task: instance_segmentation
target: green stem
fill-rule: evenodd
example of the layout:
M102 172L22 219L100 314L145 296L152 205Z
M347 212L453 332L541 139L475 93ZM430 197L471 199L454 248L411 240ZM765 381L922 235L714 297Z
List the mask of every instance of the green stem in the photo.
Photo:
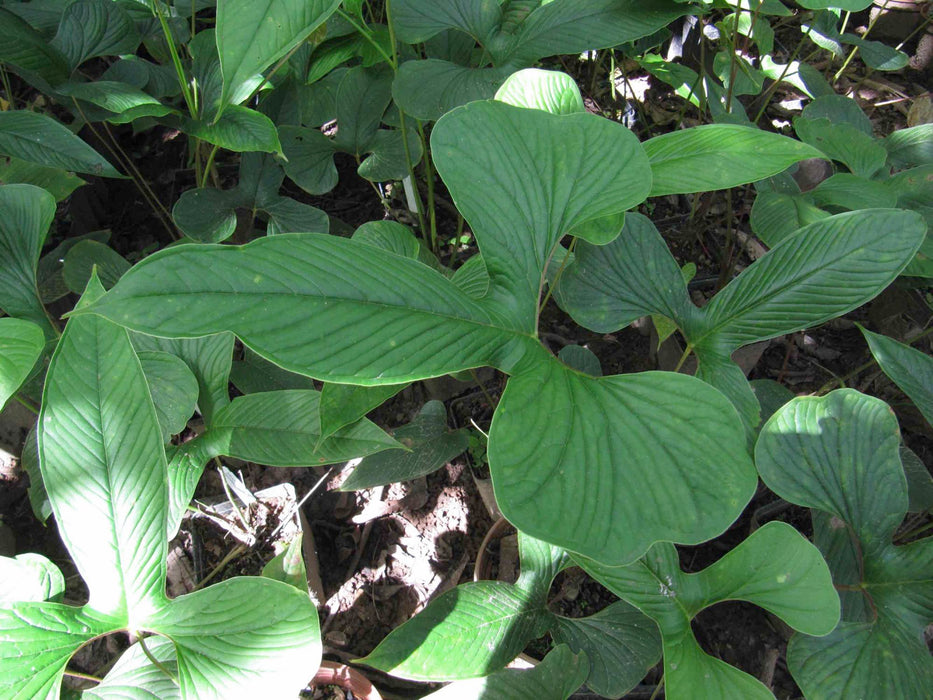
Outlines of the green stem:
M674 370L675 373L678 373L693 350L693 346L688 343Z
M835 75L832 82L837 82L844 73L846 69L857 53L859 48L858 46L854 46L841 67ZM866 38L870 33L876 23L881 16L883 11L887 8L888 0L886 0L881 9L870 21L865 33L862 38ZM845 31L845 27L851 13L847 12L841 33Z
M145 638L139 633L137 633L138 640L141 648L144 654L151 663L168 677L176 686L180 686L178 678L163 664L157 659L153 655L145 643Z
M204 188L206 185L208 176L211 174L215 157L220 146L214 145L204 166L199 184L199 188Z
M416 119L416 123L422 147L422 161L424 166L427 183L427 205L430 229L429 229L431 250L436 254L439 250L438 246L436 216L434 174L429 151L429 145L421 121Z
M373 33L369 31L368 27L362 26L351 16L338 7L337 14L346 21L363 36L389 64L395 70L397 67L397 61L394 55L387 54L384 49L373 37Z
M11 84L4 63L0 62L0 80L2 80L2 84L7 97L9 105L8 109L14 109L14 99Z
M807 26L807 30L802 40L797 44L779 76L760 97L762 104L753 121L756 125L763 115L768 105L768 102L771 96L776 90L787 74L794 61L802 50L803 40L809 37L812 29L812 24Z
M85 680L98 683L101 683L103 679L99 677L81 672L66 669L64 672L64 675L71 677Z
M39 415L39 407L34 404L31 400L26 397L16 393L14 395L14 399L25 408L35 415Z
M177 51L171 31L168 25L167 21L157 0L151 0L150 5L153 12L159 21L168 46L172 61L184 99L192 119L197 119L197 106L192 96L180 58Z

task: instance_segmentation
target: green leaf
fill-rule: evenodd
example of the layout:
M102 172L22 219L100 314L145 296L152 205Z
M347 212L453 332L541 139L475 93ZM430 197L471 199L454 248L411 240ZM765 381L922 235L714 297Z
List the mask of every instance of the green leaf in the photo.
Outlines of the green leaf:
M338 175L333 159L333 155L336 149L331 140L318 130L292 126L281 126L279 132L283 151L287 161L284 165L285 172L297 185L310 194L316 195L328 192L337 185Z
M398 447L398 443L369 421L364 420L336 431L324 441L320 441L319 391L284 390L251 394L236 398L215 416L209 434L215 453L274 466L317 466L347 460L389 448Z
M145 616L164 605L167 545L164 528L167 509L166 464L159 428L145 376L125 330L98 316L82 316L70 320L54 354L47 377L39 419L38 438L43 480L63 539L90 592L90 605L95 609L126 621L135 630ZM104 292L94 277L79 305L86 306Z
M355 230L351 238L407 258L418 260L435 269L440 269L437 258L430 250L421 239L417 238L408 226L394 221L384 220L364 223Z
M137 330L164 336L200 336L232 329L249 347L286 369L329 381L374 385L401 383L485 365L507 365L515 361L526 345L527 336L494 326L496 316L462 293L451 281L419 262L385 254L362 242L315 234L288 234L260 239L245 246L183 246L162 250L137 265L96 309ZM187 281L170 292L159 268L174 270L172 276ZM379 331L372 332L377 318ZM283 276L283 269L296 271Z
M632 561L658 540L697 544L718 535L733 522L754 492L756 476L747 455L744 435L731 406L719 392L689 376L654 372L596 378L575 372L540 350L546 357L510 379L492 422L488 455L497 501L504 515L523 532L607 563L620 564ZM678 427L689 422L694 430L687 432ZM676 522L665 514L679 512Z
M867 136L873 136L873 127L871 121L854 99L839 94L830 94L813 100L803 109L802 116L808 119L827 119L835 125L841 125L846 124L853 127Z
M65 591L65 580L59 568L45 557L39 554L25 553L12 558L8 557L0 557L0 602L4 605L20 602L38 602L60 600Z
M89 690L83 691L81 698L88 700L182 700L179 687L164 671L153 664L142 648L141 643L137 642L124 652L109 671L101 683ZM170 672L178 675L174 644L170 640L162 637L154 636L145 639L146 650Z
M36 278L36 271L42 247L56 212L55 200L45 190L29 185L5 185L0 188L0 211L4 212L0 219L0 308L10 316L21 317L41 327L47 339L54 338L57 334L40 299Z
M118 624L110 617L86 608L82 609L54 603L20 603L0 608L0 695L11 700L57 700L63 673L70 658L79 648L97 636L108 633Z
M198 396L198 384L196 378L185 363L180 358L166 352L139 352L138 356L149 386L162 434L163 442L167 442L171 436L181 433L195 410Z
M928 229L933 228L933 165L926 165L899 172L884 182L897 195L897 207L916 211L922 215L927 223ZM931 253L927 253L928 258Z
M300 533L278 554L263 567L262 576L288 584L302 591L308 591L307 574L302 555L302 537Z
M919 247L925 232L925 225L915 213L898 210L865 210L833 216L806 227L779 244L720 292L704 309L703 329L686 333L690 342L697 346L715 342L730 349L812 326L852 310L875 296L897 276Z
M580 618L569 618L555 616L556 624L550 631L555 644L567 644L572 651L584 652L590 664L590 670L585 682L592 691L606 697L621 697L637 685L661 658L661 639L656 623L624 601L617 601L594 615Z
M357 421L405 388L407 384L366 387L331 383L327 381L322 388L320 404L321 440L325 439L340 429Z
M117 124L129 123L139 118L148 116L159 117L176 112L172 108L164 105L155 98L133 86L113 81L98 80L94 82L84 83L68 83L57 88L58 93L89 102L114 114L106 119L110 122Z
M259 2L252 0L218 0L216 38L223 78L222 109L231 103L231 95L236 88L283 57L302 42L337 9L341 0L263 0Z
M522 570L526 585L487 581L463 584L441 595L417 615L394 630L367 656L358 661L396 676L412 680L453 680L480 677L504 667L532 640L546 633L550 615L545 606L548 587L559 569L550 555L556 553L558 560L563 561L563 552L520 534L519 544ZM535 584L528 585L528 575Z
M486 41L501 20L501 11L497 0L481 0L474 2L467 0L440 0L430 3L425 3L418 0L395 0L392 5L392 18L398 38L402 42L412 44L422 42L449 28L458 29L470 35L481 43Z
M558 358L569 367L585 374L596 377L602 376L602 371L600 362L597 356L586 347L577 345L567 345L559 351Z
M586 111L579 88L574 80L566 73L528 68L513 74L504 82L495 94L495 99L515 106L538 109L554 114L568 114Z
M64 259L63 274L64 281L70 291L80 294L87 285L96 266L98 276L105 289L110 289L131 266L124 258L106 244L91 239L78 242L69 249Z
M15 318L0 318L0 408L1 410L28 377L44 349L46 340L41 328L33 323Z
M478 100L490 99L511 71L505 68L472 68L433 58L407 61L401 64L393 82L392 93L397 106L407 114L425 121L435 120L459 106Z
M755 453L760 474L770 489L787 500L825 513L818 521L829 524L824 543L841 542L846 546L824 550L837 582L857 591L855 608L850 598L844 599L844 621L828 637L814 638L798 635L792 639L787 656L790 670L808 698L845 698L854 694L866 697L921 697L933 683L933 663L921 634L933 618L933 539L929 538L896 548L890 541L903 518L908 505L907 483L899 457L900 438L896 419L886 403L846 388L822 397L801 397L784 406L763 428Z
M8 7L0 7L0 34L5 38L0 47L0 59L28 81L45 90L67 79L69 71L66 57L46 41L44 37L25 21L11 12ZM19 7L27 7L31 4Z
M100 155L61 124L42 114L26 111L0 111L0 152L40 165L105 177L123 177Z
M404 179L409 173L406 156L402 130L378 130L369 144L369 156L364 159L357 171L360 176L374 182L379 182ZM409 146L409 153L414 166L419 163L423 155L420 140L414 130L409 128L408 132Z
M862 60L869 68L882 71L897 71L907 66L910 60L907 54L887 45L882 42L866 40L859 36L851 33L844 33L841 38L847 43L859 47L859 54Z
M565 700L573 694L586 679L587 667L587 656L583 654L574 655L567 646L561 645L552 650L536 667L527 670L509 669L498 671L484 678L455 682L425 697L425 700L459 700L463 698L473 698L477 700Z
M182 129L190 135L226 149L238 152L247 152L256 151L272 153L281 153L282 149L275 126L269 118L260 112L237 105L229 105L215 122L201 120L183 119Z
M788 524L774 521L766 524L714 564L694 575L681 572L675 547L666 543L656 544L640 561L625 567L609 567L585 560L577 560L598 581L656 621L660 629L663 642L665 687L669 697L773 698L771 692L756 679L704 653L694 638L690 622L701 610L724 600L744 600L765 608L796 629L817 635L829 633L839 621L839 603L827 566L817 549Z
M829 216L831 214L811 204L808 198L799 195L780 192L766 191L759 193L755 200L750 217L750 222L753 232L767 245L773 247L804 226Z
M66 57L71 71L90 58L134 53L140 42L140 37L132 20L120 4L107 0L76 0L67 6L62 16L57 33L50 43Z
M315 233L328 233L330 225L330 221L325 211L287 197L275 197L264 202L260 210L269 217L267 229L267 235L280 235L286 233L304 232Z
M222 190L214 188L198 188L185 191L172 209L172 218L180 230L188 237L203 243L218 243L230 237L236 229L237 221L236 207L240 205L241 195L235 190Z
M338 88L336 100L338 129L334 141L335 148L360 156L367 152L391 98L392 70L387 66L368 69L358 66L347 70Z
M230 379L239 391L245 394L276 390L293 389L310 390L314 389L314 382L308 377L286 371L261 357L246 347L242 360L234 361L230 373ZM324 406L327 384L322 392L322 408ZM355 422L355 418L347 422ZM362 417L362 413L357 418Z
M389 450L367 457L356 467L340 488L345 491L356 490L410 480L432 473L466 450L468 446L468 431L464 429L449 431L447 427L447 412L441 401L429 401L422 408L418 415L408 424L393 431L393 436L401 445L409 450Z
M46 190L59 202L67 198L72 192L87 183L76 175L62 169L42 166L12 157L0 157L0 185L11 184L30 184Z
M879 334L860 328L868 343L873 356L883 370L911 399L929 423L933 424L933 358L916 349Z
M908 512L919 513L933 508L933 476L921 460L913 451L902 445L900 449L900 456L907 480L909 497Z
M847 173L838 173L821 182L810 194L814 203L818 206L840 207L850 210L877 208L894 208L896 204L896 196L884 182L869 180Z
M198 407L207 425L210 426L214 414L229 403L228 384L235 338L228 332L204 337L186 339L178 338L158 338L134 333L132 337L137 351L163 351L173 354L184 361L197 379L199 388Z
M39 261L37 268L37 282L42 301L45 305L55 301L71 293L64 281L64 260L71 248L84 240L95 240L102 243L107 243L112 233L107 229L78 236L67 238L42 256Z
M495 102L477 102L465 106L439 120L432 135L432 154L458 208L473 229L482 252L490 280L490 290L484 300L517 327L529 331L533 329L542 270L560 237L576 225L625 211L643 200L650 190L651 175L648 160L634 135L624 127L587 113L554 115ZM577 173L576 177L549 178L551 173ZM514 243L518 235L525 243L517 248ZM586 146L594 142L602 144L599 150ZM478 182L476 172L488 173Z
M781 172L794 163L809 158L820 158L822 154L810 146L787 137L749 127L727 124L713 124L673 132L652 138L643 144L650 161L653 178L651 196L725 189L763 179Z
M795 131L802 141L818 149L828 158L843 163L854 174L868 179L881 169L887 159L887 152L882 143L847 123L833 123L827 118L812 119L801 116L794 119Z
M883 143L888 153L888 162L896 168L904 168L916 166L933 164L933 123L928 123L898 130L885 137Z
M39 463L38 444L36 430L34 425L27 434L22 450L20 465L29 477L30 483L28 490L28 496L32 510L38 520L44 525L52 514L51 508L42 478Z
M175 599L161 613L149 619L150 629L156 629L175 643L182 697L209 700L237 697L294 697L306 685L320 663L322 650L317 612L307 593L281 582L259 577L239 577Z

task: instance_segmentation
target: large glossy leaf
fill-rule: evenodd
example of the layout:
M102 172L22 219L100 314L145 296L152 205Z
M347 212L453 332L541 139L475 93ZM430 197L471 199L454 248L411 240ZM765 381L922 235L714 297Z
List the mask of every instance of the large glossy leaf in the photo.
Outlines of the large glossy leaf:
M860 328L868 343L872 354L886 374L910 397L929 423L933 424L933 358L916 349L898 342L886 336Z
M439 0L435 2L427 3L417 0L396 0L392 4L392 17L399 40L408 43L416 43L424 41L449 28L459 29L469 34L478 41L485 42L501 21L502 13L497 0Z
M107 289L111 288L117 281L130 267L130 263L106 244L91 239L78 242L69 249L65 257L62 273L64 282L70 291L79 294L85 289L95 267L102 285Z
M0 184L31 184L47 190L59 202L67 198L72 192L87 183L72 173L56 168L47 167L25 161L14 157L7 156L0 158Z
M869 178L883 166L887 158L887 152L881 142L875 139L847 123L833 123L827 118L809 118L801 116L794 119L795 132L804 142L820 150L825 156L843 163L856 175Z
M223 148L238 152L255 152L281 153L281 146L275 126L269 118L260 112L241 106L233 105L228 107L218 119L214 121L185 119L182 124L182 129L191 135Z
M405 449L389 450L364 458L342 485L340 490L356 490L414 479L432 473L466 450L468 446L468 430L448 431L446 409L441 401L429 401L410 423L393 431L393 436Z
M496 92L495 99L516 106L538 109L554 114L568 114L585 111L583 100L579 89L572 77L564 73L534 69L525 69L511 75Z
M660 660L662 651L660 635L656 623L624 601L618 601L591 616L580 618L567 618L555 615L556 624L550 631L555 643L567 644L572 651L585 652L590 665L590 670L586 680L587 687L605 697L619 698L635 687Z
M775 493L792 502L819 510L826 515L813 522L829 523L822 536L824 551L837 581L858 593L844 600L844 622L829 636L818 638L797 635L792 639L788 654L789 667L808 698L881 697L922 697L933 684L933 663L923 639L923 631L933 618L933 539L929 538L895 548L890 541L908 506L907 485L899 457L899 433L895 417L886 403L845 388L823 397L798 398L785 405L764 425L755 453L762 479Z
M203 700L223 700L233 697L294 697L309 682L320 663L322 650L317 612L307 593L281 582L259 577L242 577L225 581L210 588L175 599L162 613L149 621L152 627L175 642L182 697Z
M492 478L501 512L522 531L606 563L625 564L637 558L656 540L671 540L682 543L699 543L718 535L731 524L754 493L757 476L745 450L742 427L725 397L699 380L671 373L644 373L595 378L574 371L541 351L544 357L510 379L492 422L488 451ZM556 518L563 524L559 531L553 525ZM676 520L666 516L677 511ZM688 423L692 431L680 429Z
M100 684L89 690L84 691L81 697L87 700L182 700L180 689L172 677L151 662L146 652L160 662L163 667L171 673L177 675L177 667L174 644L169 639L155 636L145 639L146 651L142 649L141 643L137 642L124 652L109 671Z
M287 369L335 382L366 384L395 384L484 365L507 366L517 360L531 337L497 326L497 316L464 294L447 278L414 260L388 255L365 243L321 235L287 234L261 239L241 248L226 246L184 246L164 250L139 263L95 309L136 330L164 336L198 336L232 329L249 347ZM163 277L170 269L180 282L172 294Z
M67 6L62 16L56 36L51 40L51 45L58 49L67 59L71 70L93 57L135 53L140 41L140 37L131 18L121 5L110 0L76 0Z
M476 700L565 700L573 694L587 678L588 657L584 654L573 654L566 645L560 645L551 652L534 668L521 670L509 669L498 671L485 678L456 682L426 696L424 700L460 700L467 697Z
M275 466L317 466L351 459L387 449L400 447L399 443L369 421L364 419L334 432L325 440L321 440L319 411L320 393L312 390L284 390L249 394L235 399L215 415L207 439L215 453Z
M653 177L652 196L729 188L764 179L781 172L800 160L823 157L821 152L797 140L750 127L728 124L713 124L677 131L650 139L643 144L650 161Z
M81 609L54 603L21 603L0 608L0 695L11 700L58 700L62 676L69 659L83 645L92 639L110 631L120 624L113 619L88 609Z
M501 669L519 653L529 641L545 634L551 617L545 606L548 587L566 560L562 551L520 534L519 543L522 575L516 584L494 581L480 581L461 585L435 599L419 614L394 630L361 662L400 677L416 680L452 680L480 677Z
M736 698L773 698L771 692L756 679L704 653L694 637L689 621L705 608L724 600L744 600L765 608L796 629L817 635L829 633L839 620L839 603L828 568L818 550L790 526L779 522L771 522L756 531L741 544L711 566L696 574L685 574L680 569L676 550L669 544L656 544L640 561L625 567L608 567L584 560L577 561L596 579L657 622L663 639L665 687L668 698L675 700L697 697Z
M216 38L223 77L223 94L221 108L229 104L232 93L241 84L273 64L302 42L337 9L340 0L219 0L217 12L217 31Z
M333 158L335 147L330 139L318 130L294 126L281 126L279 132L283 151L287 161L284 166L286 174L300 187L310 194L322 194L331 190L337 184L338 174Z
M41 302L36 279L36 271L42 247L55 214L56 208L54 198L42 189L29 185L5 185L0 188L0 209L4 213L0 218L0 308L9 315L26 319L42 328L47 338L52 338L57 334Z
M134 86L114 81L99 80L94 82L80 83L71 83L58 87L58 92L80 100L84 100L111 112L112 116L107 117L107 121L118 124L127 123L145 116L159 117L175 112L172 108L162 104L159 100Z
M444 60L430 58L425 60L413 60L402 63L393 82L392 91L396 104L406 113L423 120L436 120L454 108L472 101L492 98L499 87L511 71L507 68L496 67L478 68L463 66Z
M0 410L27 378L45 346L45 338L41 328L28 321L14 318L0 318Z
M102 156L58 122L43 114L23 110L0 112L0 153L8 154L29 162L76 172L107 177L123 177Z
M165 559L167 552L165 521L167 510L166 465L159 428L145 376L125 330L98 316L82 316L70 320L53 357L46 382L38 428L40 463L44 481L63 539L90 592L90 605L96 610L126 619L135 629L145 616L164 604ZM104 292L95 277L81 301L84 307Z

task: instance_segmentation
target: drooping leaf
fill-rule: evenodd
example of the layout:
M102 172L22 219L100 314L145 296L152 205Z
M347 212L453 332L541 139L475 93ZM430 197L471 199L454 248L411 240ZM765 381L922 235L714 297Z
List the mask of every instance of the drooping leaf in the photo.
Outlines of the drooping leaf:
M29 185L5 185L0 188L0 209L4 213L0 218L0 308L9 315L27 320L41 327L47 339L54 338L57 334L40 299L36 277L36 271L42 247L55 214L56 206L53 197L42 189Z
M146 615L163 606L166 557L165 521L167 509L166 464L157 418L142 369L125 330L98 316L83 316L70 320L53 356L46 382L38 428L39 451L43 480L64 541L90 592L90 605L97 610L124 620L135 628ZM104 293L100 283L93 277L80 305L85 306Z
M302 42L337 9L341 0L263 0L259 2L252 0L218 0L216 38L223 78L223 95L220 108L230 105L232 92L240 85L273 64Z
M338 174L333 159L335 148L331 140L318 130L292 126L281 126L279 131L282 147L287 161L284 165L285 172L296 184L310 194L322 194L330 191L337 184Z
M828 634L839 620L839 603L828 568L818 550L789 525L775 521L764 525L713 565L696 574L684 574L680 569L676 550L669 543L656 544L640 561L625 567L609 567L582 559L577 562L601 583L656 621L660 629L663 642L665 687L667 696L675 700L700 696L728 698L773 698L771 692L755 678L703 652L692 633L690 621L703 609L723 600L744 600L765 608L796 629L817 635Z
M799 138L804 142L820 150L825 156L842 163L854 174L868 179L882 168L887 158L887 152L882 144L863 132L847 123L834 123L826 118L810 118L801 116L794 119L794 128Z
M186 133L220 147L237 152L254 152L281 153L282 149L275 126L269 118L260 112L238 105L232 105L227 107L217 121L183 119L182 128Z
M402 111L420 120L436 120L456 107L477 100L490 99L511 71L505 68L492 67L486 68L473 68L433 58L407 61L400 66L392 87L393 98Z
M36 164L82 173L107 177L122 177L111 164L83 141L58 122L43 114L22 110L0 112L0 152Z
M933 508L933 476L917 455L910 449L902 445L900 449L900 456L907 480L909 501L908 512L919 513Z
M861 328L874 357L887 375L910 397L929 423L933 424L933 358L916 349L898 342L886 336Z
M766 178L781 172L794 163L805 159L823 157L820 152L804 143L776 134L749 127L727 124L713 124L673 132L649 139L643 144L650 161L653 178L651 196L692 192L701 187L707 190L725 189Z
M188 237L203 243L218 243L230 237L235 231L237 223L236 207L240 204L238 193L232 190L222 190L214 188L195 188L184 192L172 209L172 218L180 230Z
M830 213L815 206L806 198L796 194L772 191L764 191L757 196L751 212L750 221L753 232L767 245L773 247L804 226L829 216Z
M320 405L321 440L325 439L339 430L355 422L405 388L408 384L377 386L355 386L325 382L321 392Z
M590 350L584 346L574 345L568 345L560 350L558 357L564 364L576 370L595 377L602 376L602 371L600 362L597 356Z
M429 401L410 423L393 431L393 436L406 450L398 449L383 451L365 458L353 471L342 485L340 490L359 490L376 486L410 480L432 473L466 450L468 446L468 432L464 429L449 431L447 427L447 413L441 401Z
M57 168L47 167L12 157L0 157L0 185L13 184L30 184L46 190L59 202L65 199L75 190L85 184L85 181L70 172Z
M896 419L886 403L846 388L822 397L797 398L779 410L763 428L755 453L759 471L769 488L786 500L818 510L813 523L825 523L822 546L837 583L857 592L844 600L843 622L828 636L816 638L798 634L790 641L788 666L808 698L845 698L855 694L867 697L890 694L897 697L923 696L933 684L933 663L921 634L933 617L933 539L929 538L895 548L890 541L908 506L907 484L899 456L900 439Z
M230 373L230 379L239 391L245 394L287 389L314 390L314 382L309 377L286 371L261 357L246 347L242 360L235 360L232 365ZM322 412L325 399L327 384L322 392ZM353 422L364 414L360 414L348 422Z
M78 99L87 101L114 114L106 119L112 123L119 124L128 123L145 116L160 117L175 112L172 108L162 104L156 98L133 86L113 81L99 80L94 82L80 83L68 83L57 88L59 93Z
M45 337L40 327L31 322L15 318L0 318L0 409L2 409L27 378L41 354L46 342Z
M933 164L933 124L928 123L897 130L886 137L883 142L888 154L888 160L895 168L902 168Z
M477 3L466 0L441 0L427 4L414 0L396 0L392 6L392 19L396 26L396 31L400 40L406 43L416 43L424 41L449 28L458 29L465 32L481 43L485 42L501 20L501 11L496 0L481 0Z

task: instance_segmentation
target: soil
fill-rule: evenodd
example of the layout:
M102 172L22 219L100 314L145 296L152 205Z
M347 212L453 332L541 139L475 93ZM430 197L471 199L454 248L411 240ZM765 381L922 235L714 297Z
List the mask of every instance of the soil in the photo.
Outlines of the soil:
M301 521L311 546L305 549L307 569L320 575L320 610L326 658L346 662L369 653L386 635L448 589L474 578L474 566L485 536L497 518L482 498L488 472L479 453L464 454L423 480L352 493L337 491L348 469L281 469L229 462L252 493L287 481L300 501L323 475L326 484L303 505ZM875 366L854 374L870 357L855 320L902 340L929 326L932 315L923 290L898 283L865 308L820 327L766 343L747 363L748 377L774 379L799 395L819 391L844 377L850 385L889 401L898 415L907 445L929 466L933 464L933 432L913 405ZM656 222L679 263L694 262L699 269L691 290L700 305L762 252L747 223L754 192L738 192L655 198L643 209ZM106 228L114 232L110 245L132 262L172 242L173 238L132 182L92 178L61 207L48 243L50 247L68 237ZM801 696L785 665L786 629L760 608L731 601L703 611L692 624L703 649L768 682L779 699ZM188 521L171 547L194 582L257 574L274 553L268 536L286 512L285 504L267 503L246 512L258 546L247 546L233 535L234 524L204 518ZM570 343L585 345L598 356L605 374L673 368L680 351L659 349L648 322L608 334L596 334L574 324L551 301L541 316L541 338L554 353ZM67 602L82 604L87 594L59 539L53 518L45 528L33 515L26 493L28 477L9 459L0 468L0 518L10 542L6 552L40 551L61 567L68 579ZM436 380L409 388L370 416L388 430L408 422L428 397L445 400L453 426L476 425L485 431L505 381L499 373L484 371L478 376L484 385ZM370 185L356 177L353 159L337 154L340 185L325 197L309 197L287 182L283 193L322 208L332 217L332 232L347 234L363 222L391 217L413 223L399 198L390 199L388 210ZM172 203L193 179L185 161L183 139L163 128L135 135L128 127L112 131L161 202ZM906 94L916 94L917 73L892 74L870 83L863 71L850 82L882 134L905 124L906 106L900 102L872 108L900 86ZM763 488L728 533L697 547L680 547L683 570L701 571L748 536L777 499ZM616 598L576 569L560 574L549 595L553 611L572 617L594 614ZM652 122L636 118L635 130L643 137L671 128L678 113L695 122L697 114L663 86L653 83L639 114L650 113ZM624 114L627 104L610 91L605 75L565 61L563 67L578 76L591 110L611 116ZM128 641L115 634L83 652L73 668L99 675ZM384 697L420 697L434 686L410 683L364 668ZM216 471L208 469L196 498L206 500L224 493ZM790 506L776 515L808 534L810 529L808 511ZM515 576L514 566L500 565L500 547L489 547L489 576ZM662 676L657 667L628 698L649 697ZM305 698L347 698L343 689L308 689ZM441 206L440 229L450 238L458 222ZM236 176L235 155L220 165L221 178L232 184ZM18 426L5 440L15 451L26 436ZM84 130L82 136L105 152L103 135ZM55 306L67 311L75 301L72 295ZM765 117L781 118L779 111L770 110ZM448 196L439 182L438 197ZM931 352L929 339L920 348ZM0 419L9 423L9 409Z

